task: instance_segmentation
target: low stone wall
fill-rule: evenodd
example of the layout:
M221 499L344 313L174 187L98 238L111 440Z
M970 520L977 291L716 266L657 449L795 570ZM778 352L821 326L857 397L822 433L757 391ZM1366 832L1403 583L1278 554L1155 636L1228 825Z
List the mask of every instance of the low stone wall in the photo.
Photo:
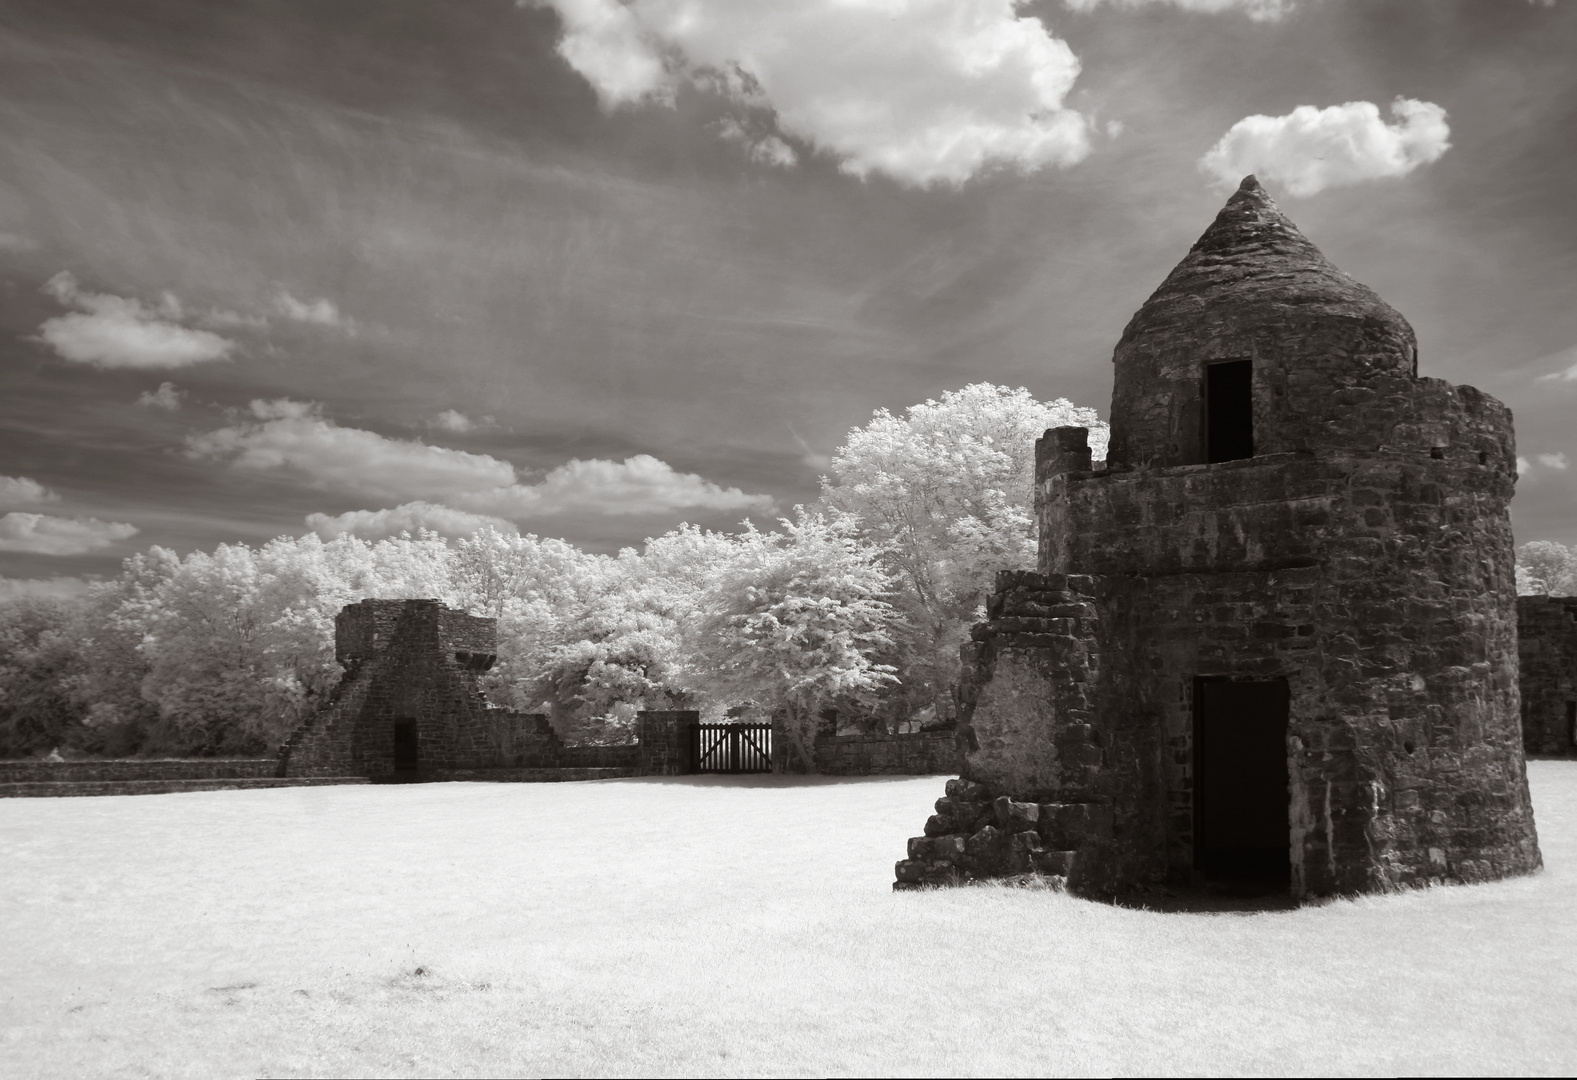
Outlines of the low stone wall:
M953 729L897 735L875 734L853 734L818 738L814 747L817 772L829 775L915 775L960 774L964 758Z
M55 797L162 794L186 792L304 786L353 785L370 783L365 777L334 777L312 778L240 777L235 778L103 780L74 780L31 782L0 782L0 797Z
M626 778L637 775L639 771L632 767L579 767L570 766L549 768L497 768L434 770L424 775L423 780L435 782L480 782L525 783L581 781Z
M680 775L688 772L693 750L694 729L699 723L699 712L691 710L639 711L637 718L638 746L638 765L641 775Z
M123 781L193 781L274 777L277 764L276 757L261 758L119 759L50 761L41 759L0 760L0 783L65 783Z

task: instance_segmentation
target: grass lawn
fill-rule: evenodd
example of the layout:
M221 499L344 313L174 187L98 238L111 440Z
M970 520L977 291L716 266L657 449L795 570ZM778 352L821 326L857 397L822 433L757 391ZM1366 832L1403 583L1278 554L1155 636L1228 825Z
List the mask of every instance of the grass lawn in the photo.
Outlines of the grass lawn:
M1535 761L1529 767L1546 870L1536 877L1255 914L1166 914L1084 902L1058 893L989 887L893 894L892 867L942 791L942 778L843 780L683 778L560 784L341 787L0 801L0 1075L15 1077L600 1074L1451 1073L1577 1073L1577 762Z

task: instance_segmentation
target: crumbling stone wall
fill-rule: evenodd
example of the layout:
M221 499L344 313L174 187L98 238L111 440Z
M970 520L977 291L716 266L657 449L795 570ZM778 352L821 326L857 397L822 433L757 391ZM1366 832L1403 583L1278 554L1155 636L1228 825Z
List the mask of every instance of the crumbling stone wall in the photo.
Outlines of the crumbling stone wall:
M1570 755L1577 754L1577 597L1523 596L1517 600L1522 736L1526 753Z
M1507 507L1516 477L1510 412L1477 390L1417 377L1412 331L1398 314L1324 260L1249 178L1184 261L1129 324L1116 350L1111 455L1101 470L1092 466L1084 428L1057 428L1037 445L1038 574L1005 574L964 659L969 668L962 719L973 737L961 781L897 871L900 885L1065 863L1072 887L1099 894L1190 880L1196 872L1194 698L1202 679L1286 680L1289 868L1294 895L1363 891L1441 880L1472 881L1531 871L1540 865L1520 742L1512 540ZM1205 365L1217 359L1251 360L1253 457L1204 464ZM1094 826L1049 838L1037 823L1044 807L1083 806Z

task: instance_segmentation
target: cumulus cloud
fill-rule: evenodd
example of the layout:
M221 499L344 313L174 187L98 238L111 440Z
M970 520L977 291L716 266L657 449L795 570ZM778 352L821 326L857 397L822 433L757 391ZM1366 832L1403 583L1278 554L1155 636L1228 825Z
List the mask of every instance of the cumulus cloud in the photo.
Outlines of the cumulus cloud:
M1165 3L1187 11L1214 14L1235 10L1242 12L1254 21L1277 21L1294 8L1294 0L1063 0L1066 6L1076 11L1089 12L1104 3L1124 7L1137 7L1149 4Z
M59 495L36 481L26 477L13 477L0 475L0 508L37 505L59 501Z
M354 514L435 514L443 510L513 520L574 511L607 514L648 514L687 508L770 511L772 499L720 486L692 473L681 473L651 455L637 455L619 463L603 459L573 460L550 471L538 483L521 483L512 464L496 458L340 426L322 415L319 405L282 399L252 401L248 413L222 429L187 437L187 454L193 458L224 461L239 469L288 475L319 489L355 492L368 497L409 500L392 511L359 511ZM312 528L330 528L337 518L313 518ZM346 529L364 520L353 515ZM378 527L370 517L366 528Z
M177 390L173 383L167 381L161 383L156 391L145 391L139 395L137 402L139 406L162 409L168 411L179 411L182 399L186 392Z
M608 514L656 514L686 508L732 511L772 511L775 503L765 495L745 493L737 487L723 487L692 473L681 473L655 456L640 454L619 462L603 459L575 459L548 472L540 482L458 495L449 501L466 509L518 519L572 512Z
M594 87L605 109L672 101L677 86L687 81L722 94L774 123L777 133L736 137L727 121L718 128L720 136L739 142L753 158L784 166L795 153L783 137L802 141L835 158L844 172L863 178L877 172L908 185L961 184L995 165L1026 171L1077 163L1091 150L1088 118L1063 104L1080 70L1078 58L1035 17L1017 15L1018 0L698 0L536 0L557 10L563 26L559 54Z
M227 461L237 468L257 472L276 472L290 475L316 488L358 492L369 496L401 499L441 497L452 492L504 487L515 483L514 467L496 458L389 437L361 429L343 427L323 417L317 405L280 398L274 401L253 400L249 408L251 416L221 429L187 437L188 456Z
M798 163L798 156L791 146L776 135L753 133L744 121L736 117L726 117L714 126L719 138L742 147L750 159L759 163L785 168L789 168Z
M146 368L179 367L226 358L236 343L212 332L179 325L183 315L178 299L166 292L158 305L150 308L136 299L83 291L72 273L62 270L47 282L42 290L62 304L79 310L43 322L39 336L63 359L108 368Z
M96 518L70 518L27 512L11 512L0 516L0 552L10 552L65 556L86 554L106 547L137 534L140 530L129 524L102 521Z
M460 537L472 535L484 527L490 527L502 533L511 534L517 531L514 525L498 517L472 513L424 501L415 501L391 509L351 511L334 516L318 513L307 515L306 524L325 540L348 534L371 540L426 529L448 536Z
M274 306L277 313L292 321L328 327L351 328L353 321L342 315L337 306L325 297L312 301L301 301L282 289L275 295Z
M473 418L452 408L438 413L428 424L432 427L460 434L468 433L493 427L495 423L493 416Z
M1569 465L1566 455L1562 452L1538 454L1537 459L1542 466L1559 471L1565 471Z
M1366 180L1404 176L1419 166L1438 160L1450 146L1445 109L1432 103L1399 97L1390 105L1394 123L1382 120L1378 106L1369 102L1351 102L1322 109L1304 105L1279 118L1255 114L1238 121L1197 164L1223 187L1235 187L1249 172L1282 185L1293 196L1310 196L1327 188L1351 185Z

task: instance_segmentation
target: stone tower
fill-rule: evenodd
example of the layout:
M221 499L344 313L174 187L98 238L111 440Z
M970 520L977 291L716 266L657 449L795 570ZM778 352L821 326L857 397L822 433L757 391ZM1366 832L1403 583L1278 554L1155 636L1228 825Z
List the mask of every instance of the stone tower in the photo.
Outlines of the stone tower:
M1249 176L1179 265L1129 322L1116 348L1109 459L1094 469L1082 427L1051 430L1037 445L1038 571L1004 573L966 652L963 730L970 746L964 772L897 870L901 885L1035 868L1069 875L1072 887L1096 894L1228 876L1280 880L1296 896L1371 891L1431 881L1474 881L1533 871L1540 862L1525 776L1519 720L1514 572L1508 506L1516 476L1510 411L1480 391L1418 376L1415 336L1403 317L1324 258Z

